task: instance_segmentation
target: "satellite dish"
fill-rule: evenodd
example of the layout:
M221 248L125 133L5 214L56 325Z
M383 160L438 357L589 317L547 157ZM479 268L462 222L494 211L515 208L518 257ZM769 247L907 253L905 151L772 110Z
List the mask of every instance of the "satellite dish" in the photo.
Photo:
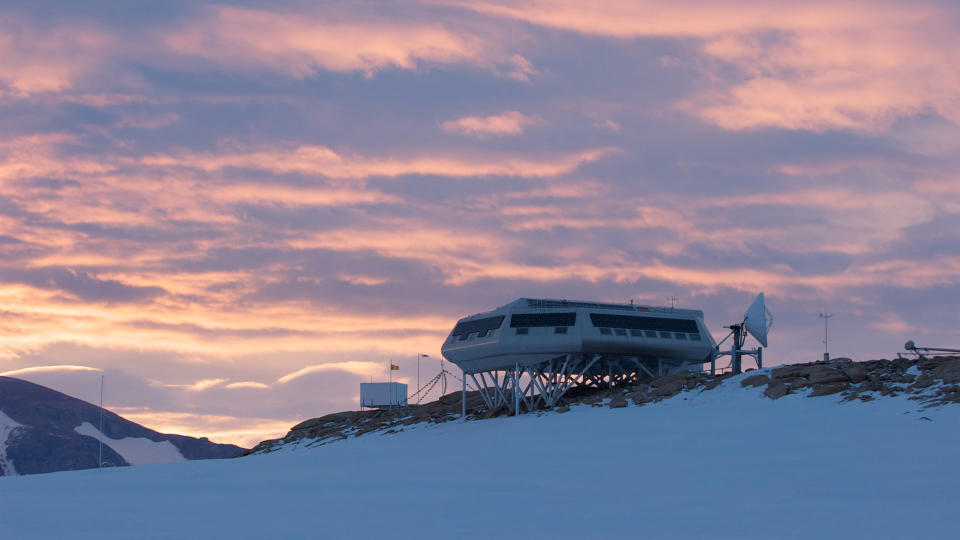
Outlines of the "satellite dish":
M917 349L913 340L910 340L905 343L904 348L905 350L912 351Z
M763 347L767 347L767 336L773 320L772 316L766 308L764 296L762 291L756 298L744 314L744 327Z

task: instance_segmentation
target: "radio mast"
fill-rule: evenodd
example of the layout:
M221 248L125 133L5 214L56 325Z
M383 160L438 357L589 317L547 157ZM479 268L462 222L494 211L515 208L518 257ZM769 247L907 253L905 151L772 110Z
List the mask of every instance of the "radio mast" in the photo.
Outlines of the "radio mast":
M823 341L825 348L823 359L827 363L830 359L828 348L828 319L835 315L832 313L820 313L818 316L824 319L824 339Z

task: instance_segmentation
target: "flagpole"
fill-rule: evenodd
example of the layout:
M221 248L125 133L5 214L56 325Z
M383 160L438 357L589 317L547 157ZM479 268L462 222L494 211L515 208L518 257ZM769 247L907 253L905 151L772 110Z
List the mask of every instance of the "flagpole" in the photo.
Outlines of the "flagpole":
M421 389L420 385L421 375L421 358L429 358L429 355L427 354L418 353L417 356L418 375L417 392L418 392L417 396L418 397L417 401L417 405L420 405L422 395L419 392Z

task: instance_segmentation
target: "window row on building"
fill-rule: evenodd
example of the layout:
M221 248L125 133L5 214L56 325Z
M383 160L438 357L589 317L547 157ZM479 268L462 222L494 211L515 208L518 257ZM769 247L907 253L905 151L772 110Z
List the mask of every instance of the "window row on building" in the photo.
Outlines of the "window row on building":
M690 340L701 341L698 325L695 320L657 317L590 313L591 323L603 335L609 335L664 339ZM531 328L553 327L555 334L566 334L569 327L576 325L576 312L567 313L543 313L511 314L510 327L515 329L515 335L529 335ZM451 335L451 340L467 341L474 333L478 339L485 337L502 326L505 316L501 315L457 323Z
M699 332L679 332L633 329L615 328L601 327L598 329L600 334L605 335L627 336L645 338L670 339L700 341L702 339Z

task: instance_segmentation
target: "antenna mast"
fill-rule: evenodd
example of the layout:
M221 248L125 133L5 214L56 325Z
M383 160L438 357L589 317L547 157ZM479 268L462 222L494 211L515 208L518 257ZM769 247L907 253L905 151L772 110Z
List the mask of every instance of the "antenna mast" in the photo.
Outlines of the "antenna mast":
M828 348L828 319L835 315L832 313L820 313L819 317L824 319L824 338L823 342L825 346L825 352L824 350L823 360L827 363L830 359Z

